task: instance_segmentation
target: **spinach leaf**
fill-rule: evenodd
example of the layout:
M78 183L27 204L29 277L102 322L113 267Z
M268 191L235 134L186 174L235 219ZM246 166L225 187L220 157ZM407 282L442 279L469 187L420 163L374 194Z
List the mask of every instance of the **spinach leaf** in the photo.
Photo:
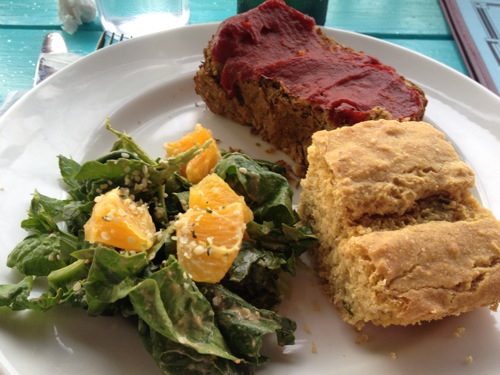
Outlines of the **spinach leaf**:
M111 148L111 152L119 150L125 150L137 155L138 159L139 158L148 164L154 164L154 161L131 137L124 132L120 132L112 128L110 124L109 119L106 119L105 125L106 129L118 137L118 139Z
M170 374L175 375L179 374L192 375L233 375L253 374L253 366L243 361L239 362L225 359L217 356L205 354L201 354L197 351L171 340L152 329L142 320L139 320L139 333L146 348L157 363L164 374Z
M61 257L62 251L61 236L54 234L34 234L27 237L18 244L7 257L7 266L18 269L23 275L46 276L52 271L60 268L66 265L65 261Z
M260 354L264 336L273 333L277 333L278 344L282 346L294 343L294 337L293 333L297 327L294 322L272 311L263 309L259 309L254 306L222 286L217 284L207 284L202 287L203 292L211 302L214 309L217 322L232 351L249 362L259 365L266 362L268 359Z
M231 360L238 361L239 359L230 353L223 338L214 322L214 316L211 305L199 291L197 286L172 255L161 270L153 273L150 277L138 283L130 292L129 296L134 309L140 318L153 330L173 341L191 348L202 354L214 355Z
M86 306L82 293L71 291L65 292L61 289L55 290L49 290L34 298L30 297L36 277L32 276L26 276L16 284L8 284L0 285L0 306L7 307L14 311L25 310L31 310L43 312L53 308L58 305L65 304L70 306L82 308Z
M143 252L131 255L118 253L116 250L103 246L97 246L94 251L94 254L88 275L83 285L85 290L88 303L88 313L91 315L97 315L102 314L114 308L112 304L121 299L126 297L136 284L138 279L147 265L148 265L147 254Z
M13 310L17 310L22 309L23 306L28 304L27 302L35 280L35 276L25 276L19 283L15 284L8 284L0 285L0 306L4 306L9 307Z
M62 217L63 212L65 205L69 203L69 201L55 199L43 195L36 191L35 191L32 198L28 212L28 218L22 221L21 224L22 228L30 232L37 233L47 233L58 232L59 230L57 223Z
M283 266L287 261L275 253L254 246L251 242L245 241L230 269L222 281L223 285L257 307L270 309L280 303L282 294L280 288L279 281Z
M254 213L255 220L260 222L267 221L272 221L278 224L283 223L292 225L299 219L292 208L292 191L286 178L282 175L270 170L257 162L246 155L238 153L226 153L213 170L222 178L239 194L246 198L247 203Z

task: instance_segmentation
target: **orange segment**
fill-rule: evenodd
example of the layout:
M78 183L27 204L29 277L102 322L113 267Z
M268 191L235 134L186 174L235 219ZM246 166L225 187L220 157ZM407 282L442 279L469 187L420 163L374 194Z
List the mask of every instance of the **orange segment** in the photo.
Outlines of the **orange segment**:
M90 218L84 226L85 239L91 243L97 243L118 248L128 251L145 251L153 245L154 241L154 235L156 231L153 221L146 205L140 205L135 202L122 190L118 188L110 191L96 198L94 207Z
M253 219L253 212L246 204L244 198L236 193L221 177L214 173L206 176L197 184L190 188L189 197L189 207L194 208L217 210L234 202L240 202L243 206L244 222L247 223Z
M210 130L205 128L200 124L196 124L194 131L191 132L183 136L180 140L173 142L165 143L164 148L166 151L167 157L177 155L188 150L194 146L197 145L201 147L206 141L211 140L211 144L204 150L189 161L185 168L180 172L192 183L197 183L210 172L217 163L221 157L221 154Z
M243 217L243 204L239 202L234 202L218 210L203 210L195 208L191 208L181 215L174 224L177 240L177 255L180 265L191 275L192 279L199 282L216 283L222 279L232 264L240 249L246 227Z

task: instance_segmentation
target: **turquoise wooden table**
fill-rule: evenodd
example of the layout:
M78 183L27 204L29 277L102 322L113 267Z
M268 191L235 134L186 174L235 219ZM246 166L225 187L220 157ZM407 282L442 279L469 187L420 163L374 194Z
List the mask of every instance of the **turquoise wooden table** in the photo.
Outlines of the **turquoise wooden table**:
M329 0L328 12L325 26L366 34L409 48L441 62L465 74L467 71L443 14L438 0L359 0L355 1ZM81 26L76 33L71 35L61 29L61 22L58 18L58 2L54 0L0 0L0 106L11 95L28 90L32 87L36 64L44 36L49 32L57 31L62 34L68 46L69 52L86 55L94 51L102 29L98 17L94 22ZM219 21L236 14L236 0L216 0L208 2L204 0L191 0L191 24Z

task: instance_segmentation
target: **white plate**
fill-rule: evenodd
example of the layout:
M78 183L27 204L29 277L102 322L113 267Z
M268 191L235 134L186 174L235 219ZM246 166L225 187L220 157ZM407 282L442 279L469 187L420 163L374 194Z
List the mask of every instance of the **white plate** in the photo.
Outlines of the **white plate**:
M16 282L20 276L5 266L6 257L15 244L26 235L18 225L25 215L34 188L49 196L61 197L64 193L60 185L56 155L62 154L80 161L98 156L109 149L115 138L103 129L104 118L110 116L113 127L129 133L154 156L161 156L164 141L176 139L199 122L211 128L224 147L239 147L252 156L278 160L283 155L266 153L268 146L249 134L249 130L210 113L194 92L193 76L202 59L201 53L217 25L209 24L188 27L130 40L99 51L75 63L49 79L16 103L0 121L0 283ZM311 272L302 270L293 283L290 299L283 304L281 311L297 321L296 344L283 351L268 350L273 360L259 372L277 374L402 374L445 374L498 373L500 347L499 315L486 309L414 327L364 328L370 341L357 345L360 334L344 323L323 296ZM160 372L143 347L133 325L119 318L90 318L82 310L56 309L47 313L15 312L0 309L0 374L155 374ZM477 197L500 218L500 99L471 80L441 64L413 52L379 40L347 32L327 29L328 33L343 43L377 57L423 87L430 99L425 119L444 131L453 142L462 156L477 172ZM466 329L461 337L455 337L455 331L462 326ZM475 360L471 365L465 361L469 355Z

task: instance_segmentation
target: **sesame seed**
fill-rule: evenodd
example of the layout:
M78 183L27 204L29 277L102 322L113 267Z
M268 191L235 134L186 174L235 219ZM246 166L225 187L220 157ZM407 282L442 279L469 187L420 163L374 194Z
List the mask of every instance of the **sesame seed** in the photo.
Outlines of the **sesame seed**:
M196 255L200 255L204 253L205 252L205 248L201 245L197 245L193 250L193 253Z

